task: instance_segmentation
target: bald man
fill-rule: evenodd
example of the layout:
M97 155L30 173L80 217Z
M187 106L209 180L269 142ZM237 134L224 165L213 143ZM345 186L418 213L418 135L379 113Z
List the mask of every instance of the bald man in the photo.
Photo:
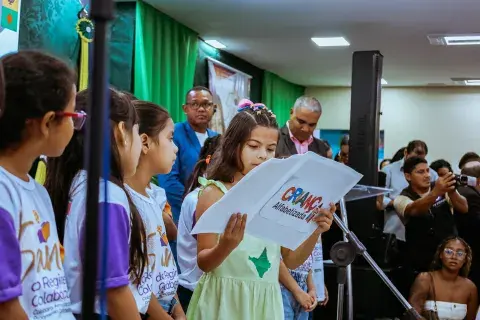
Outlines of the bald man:
M296 101L290 112L290 118L285 125L281 128L276 153L276 157L287 157L296 154L303 154L309 151L314 152L324 157L327 157L329 146L323 141L312 136L316 128L322 113L322 108L319 101L315 98L307 96L301 96Z

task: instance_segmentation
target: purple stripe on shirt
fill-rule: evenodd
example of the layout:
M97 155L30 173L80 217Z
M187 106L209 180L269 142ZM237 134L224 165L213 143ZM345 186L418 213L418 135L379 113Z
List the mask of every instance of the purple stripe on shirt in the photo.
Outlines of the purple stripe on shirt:
M107 259L107 268L106 272L105 285L107 289L122 287L129 284L129 247L130 225L130 219L125 208L119 204L107 203L108 217L108 231L107 254L104 258L102 254L103 243L102 245L104 225L103 227L104 220L102 218L99 224L98 266L97 279L97 285L100 289L101 283L101 268L103 259ZM80 251L82 259L85 257L84 249L84 225L80 234L82 235L79 242L80 246ZM104 209L104 203L100 203L100 214Z
M2 257L0 260L0 303L8 301L18 297L22 295L21 272L22 269L21 264L21 256L20 245L17 238L14 223L11 214L0 207L0 250Z

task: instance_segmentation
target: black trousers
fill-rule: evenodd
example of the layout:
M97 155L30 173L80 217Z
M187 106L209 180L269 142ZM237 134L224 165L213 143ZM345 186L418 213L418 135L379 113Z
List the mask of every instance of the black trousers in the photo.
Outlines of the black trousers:
M177 291L179 301L185 313L187 313L187 310L193 293L192 291L188 289L183 287L184 286L179 285Z

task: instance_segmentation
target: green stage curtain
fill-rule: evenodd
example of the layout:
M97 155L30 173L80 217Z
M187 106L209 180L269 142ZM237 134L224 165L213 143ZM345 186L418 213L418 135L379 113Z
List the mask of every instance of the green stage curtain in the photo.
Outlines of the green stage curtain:
M47 52L63 59L71 64L71 66L76 66L80 47L78 35L76 29L76 24L78 19L77 15L82 7L79 1L51 0L22 0L21 5L21 13L19 35L19 50L31 49L40 50Z
M291 83L271 72L265 71L263 81L262 102L275 113L279 126L282 127L288 120L290 116L290 110L293 106L296 99L304 94L305 90L305 87Z
M185 101L185 93L193 86L198 48L198 34L166 15L158 11L149 5L139 1L137 5L135 54L134 61L134 95L140 99L150 101L165 107L169 112L174 122L185 121L185 116L181 107Z
M115 88L127 91L132 92L133 87L132 83L133 71L134 43L135 34L134 25L135 27L136 5L134 2L116 2L115 20L111 23L110 50L110 71L110 82ZM89 57L92 59L93 55Z

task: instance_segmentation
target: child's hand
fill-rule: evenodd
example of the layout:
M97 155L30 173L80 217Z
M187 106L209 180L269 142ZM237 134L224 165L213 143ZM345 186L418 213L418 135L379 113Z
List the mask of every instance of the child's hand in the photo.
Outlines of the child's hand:
M308 293L308 295L312 298L313 302L310 307L311 308L306 309L307 312L311 312L316 308L318 303L316 295L316 291L314 290L310 290Z
M240 243L243 239L244 235L247 218L247 214L242 214L238 213L236 214L232 214L228 222L224 232L220 237L219 244L229 250L235 249Z
M323 233L329 230L333 221L333 213L334 215L336 209L335 204L331 203L329 209L323 208L319 209L315 209L317 215L314 219L314 220L318 227L317 229L319 229L321 233Z
M325 298L320 304L321 306L325 306L328 303L329 299L328 291L326 285L324 285L325 291Z
M293 294L295 299L301 306L304 310L309 310L312 304L313 303L312 298L309 294L304 291L300 289L301 290L299 290Z

